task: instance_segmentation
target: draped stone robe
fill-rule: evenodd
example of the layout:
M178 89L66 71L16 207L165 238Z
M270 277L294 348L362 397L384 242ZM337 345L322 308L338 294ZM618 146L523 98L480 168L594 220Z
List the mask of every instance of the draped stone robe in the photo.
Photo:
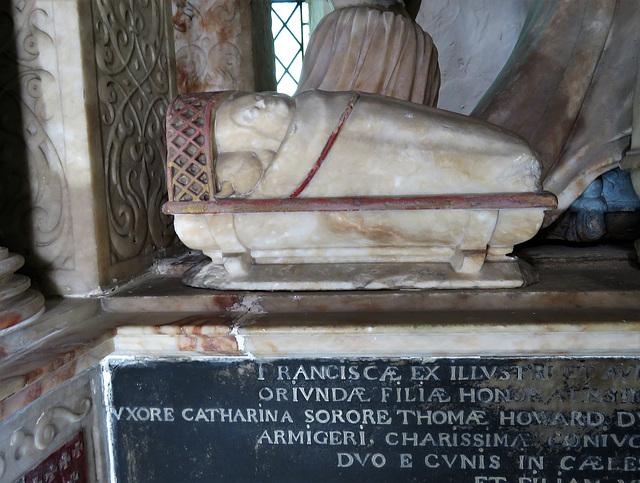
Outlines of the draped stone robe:
M322 19L313 33L305 58L297 92L313 89L333 91L359 91L380 94L425 105L436 106L440 83L440 75L436 49L430 36L414 21L409 17L393 11L366 7L349 7L333 11Z
M493 125L457 114L370 94L358 93L352 111L344 123L326 157L309 183L300 193L299 197L345 197L422 195L456 193L493 193L534 191L539 188L540 165L526 143L519 137ZM285 198L296 192L314 166L354 95L348 92L332 93L321 91L307 91L294 97L296 103L294 116L287 134L273 160L249 199Z

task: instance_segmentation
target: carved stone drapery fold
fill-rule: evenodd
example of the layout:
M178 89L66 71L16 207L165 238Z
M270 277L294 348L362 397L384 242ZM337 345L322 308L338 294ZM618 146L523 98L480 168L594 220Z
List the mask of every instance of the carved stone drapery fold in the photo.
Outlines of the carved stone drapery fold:
M629 145L635 75L640 51L640 30L636 27L640 13L640 2L617 0L560 0L553 2L539 0L531 3L530 13L509 61L472 115L504 127L523 136L537 152L543 165L543 187L558 197L558 209L547 213L545 225L550 224L579 197L595 178L618 165Z

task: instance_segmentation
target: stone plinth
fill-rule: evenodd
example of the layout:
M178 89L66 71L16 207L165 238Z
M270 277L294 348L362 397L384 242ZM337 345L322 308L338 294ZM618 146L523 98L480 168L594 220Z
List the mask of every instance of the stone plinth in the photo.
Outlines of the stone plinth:
M403 290L285 293L200 290L182 285L180 276L199 259L193 256L158 263L154 272L101 299L64 300L34 321L3 330L0 341L0 460L0 477L10 479L33 471L82 430L87 444L87 471L99 481L109 481L118 470L105 463L108 450L119 451L119 462L127 446L107 443L131 435L135 452L140 434L173 434L170 446L195 430L205 443L196 445L194 453L209 443L239 458L239 466L223 462L230 470L260 461L265 468L272 462L262 452L270 448L280 458L298 454L299 446L273 444L276 430L317 431L356 431L374 439L373 450L397 462L400 446L383 442L387 433L416 432L486 434L525 434L526 448L487 447L485 454L500 455L503 470L519 477L527 473L516 469L518 454L532 455L533 444L546 434L539 454L545 457L544 473L539 467L538 478L556 470L558 453L546 446L547 431L601 438L601 416L615 423L604 434L615 434L620 441L635 427L626 426L637 409L640 390L636 376L640 351L640 278L631 248L596 247L578 251L549 246L520 252L540 274L540 282L523 289L469 290ZM300 386L308 396L310 381L277 380L278 365L293 375L302 364L307 372L322 365L345 365L345 371L367 370L370 376L382 366L397 366L404 379L400 385L386 381L361 381L354 385L379 398L368 404L334 402L301 401L290 410L294 423L265 427L240 420L226 421L224 429L206 413L195 422L199 408L252 408L260 402L257 392L264 387L285 389L290 396ZM300 409L327 410L361 411L371 409L388 411L395 423L378 427L374 421L362 429L340 426L340 422L302 428ZM403 425L396 410L443 410L484 411L488 427L471 420L461 431L450 426ZM359 452L362 448L338 449L305 445L310 461L322 462L335 470L336 453ZM532 411L557 416L556 424L510 427L511 411L523 419ZM496 389L512 395L528 391L531 401L505 401L500 408L489 400L470 402L472 391L486 399ZM590 411L597 428L560 426L570 411ZM255 461L247 462L246 453L216 439L221 434L247 442L258 452ZM416 462L424 462L424 454L442 455L442 448L406 447ZM423 387L424 397L451 396L451 404L435 400L418 408L411 400ZM337 386L337 394L354 386L348 381L318 381L311 384L321 390ZM408 381L415 365L424 378L433 371L441 380L415 384ZM127 470L144 477L149 459L145 456ZM159 415L175 421L149 421L152 407L174 408ZM287 410L287 401L262 401L262 409ZM227 393L236 398L235 406L207 398ZM585 452L563 446L561 455L578 457ZM499 380L519 371L535 379ZM597 401L604 391L613 391L618 401ZM636 457L626 448L614 447L616 457ZM265 365L264 382L256 379L258 364ZM548 404L537 400L538 392L554 399ZM459 447L459 454L474 457L469 447ZM602 479L621 472L617 469L596 475ZM198 374L180 368L206 367ZM354 470L354 481L367 473ZM39 447L32 446L30 437L38 437ZM184 456L184 449L175 449L173 456ZM585 390L584 380L591 382L593 391ZM612 448L600 446L594 456ZM575 397L570 405L558 398ZM23 452L23 459L15 460L16 451ZM432 394L437 386L445 391Z

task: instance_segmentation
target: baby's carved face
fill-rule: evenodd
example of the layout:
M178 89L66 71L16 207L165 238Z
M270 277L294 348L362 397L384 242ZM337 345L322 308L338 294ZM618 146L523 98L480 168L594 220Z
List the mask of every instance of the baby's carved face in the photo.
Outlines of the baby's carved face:
M289 120L291 106L291 102L290 98L273 93L267 94L248 94L237 97L229 101L229 108L233 110L232 118L237 124L245 126L250 126L265 132L273 130L275 124L285 122Z
M216 125L215 130L216 142L219 152L255 151L266 150L277 151L286 134L293 116L294 102L290 97L274 93L250 94L233 95L221 105L216 116Z

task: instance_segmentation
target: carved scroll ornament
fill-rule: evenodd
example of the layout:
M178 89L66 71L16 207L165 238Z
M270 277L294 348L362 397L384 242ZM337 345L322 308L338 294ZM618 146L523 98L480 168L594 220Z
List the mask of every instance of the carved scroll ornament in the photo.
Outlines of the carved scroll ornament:
M169 245L175 238L169 217L162 214L160 208L165 198L164 163L164 116L171 93L171 84L166 23L166 3L148 0L122 1L100 0L93 3L93 20L102 142L112 263L120 262Z

